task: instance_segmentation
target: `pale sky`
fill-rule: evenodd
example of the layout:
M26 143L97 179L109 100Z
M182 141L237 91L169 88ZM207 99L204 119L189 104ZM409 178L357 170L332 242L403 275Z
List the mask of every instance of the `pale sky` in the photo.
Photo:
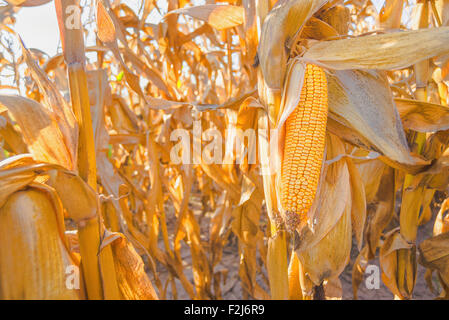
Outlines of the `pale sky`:
M14 28L19 34L28 48L36 48L41 50L52 56L56 54L60 40L58 27L55 10L53 1L44 5L33 7L22 7L16 15L16 23ZM122 2L130 6L136 13L139 9L138 5L141 1L133 0L123 0ZM160 19L156 14L152 13L149 18L150 21L154 22Z
M28 48L38 48L51 56L56 55L60 37L59 34L57 20L53 2L41 6L33 7L25 7L20 9L16 16L16 23L14 28L19 34Z
M20 35L28 48L36 48L41 50L52 56L57 53L57 49L59 44L59 33L53 1L49 3L41 6L26 8L28 7L21 8L17 15L17 20L14 28ZM123 0L122 2L126 3L137 12L140 1L132 0ZM379 11L383 4L384 0L372 0L373 4ZM155 20L160 20L154 15L150 15L149 19L154 21Z

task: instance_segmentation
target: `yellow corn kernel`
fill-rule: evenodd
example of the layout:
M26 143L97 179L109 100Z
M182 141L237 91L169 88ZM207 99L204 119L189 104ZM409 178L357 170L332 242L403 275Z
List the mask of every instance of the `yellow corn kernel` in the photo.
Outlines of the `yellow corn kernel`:
M325 145L325 137L328 107L327 94L327 82L323 68L307 63L304 81L299 104L286 120L284 154L281 177L281 201L285 216L287 228L293 230L301 222L307 220L307 213L312 205L317 189L319 181Z

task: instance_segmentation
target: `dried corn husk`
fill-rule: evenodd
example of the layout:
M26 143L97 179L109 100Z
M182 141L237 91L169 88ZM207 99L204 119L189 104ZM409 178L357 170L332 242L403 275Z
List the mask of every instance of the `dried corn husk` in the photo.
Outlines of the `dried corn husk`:
M5 299L80 299L80 294L78 290L72 289L68 286L68 279L70 267L79 268L73 261L63 240L62 208L60 203L46 192L33 188L18 191L10 196L0 210L0 240L2 244L0 248L0 298Z

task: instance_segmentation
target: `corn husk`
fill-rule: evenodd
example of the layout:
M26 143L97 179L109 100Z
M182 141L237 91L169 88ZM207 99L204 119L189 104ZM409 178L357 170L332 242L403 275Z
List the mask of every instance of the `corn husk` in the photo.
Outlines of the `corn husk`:
M61 204L47 193L34 188L18 191L11 195L0 210L0 237L2 245L0 249L0 298L5 299L80 299L80 292L68 286L68 279L70 267L79 268L72 259L63 238L62 211Z

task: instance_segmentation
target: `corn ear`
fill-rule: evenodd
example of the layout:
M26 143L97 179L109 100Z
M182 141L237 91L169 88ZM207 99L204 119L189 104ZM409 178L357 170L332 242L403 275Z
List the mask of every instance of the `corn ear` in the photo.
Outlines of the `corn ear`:
M115 267L118 285L122 299L131 300L158 300L158 297L145 271L144 265L142 260L133 247L124 236L121 236L111 244L114 257Z
M306 68L304 81L299 104L288 117L285 126L285 137L284 156L282 164L281 189L281 195L282 207L285 212L287 228L293 230L302 221L307 220L307 214L312 205L319 182L325 145L325 139L327 116L327 86L325 73L320 67L308 64Z
M68 267L78 268L73 262L61 236L60 230L61 226L58 222L57 214L62 214L62 211L58 213L55 205L44 192L33 188L17 192L11 195L0 210L0 240L2 244L0 248L0 299L79 299L79 291L72 289L66 285Z

